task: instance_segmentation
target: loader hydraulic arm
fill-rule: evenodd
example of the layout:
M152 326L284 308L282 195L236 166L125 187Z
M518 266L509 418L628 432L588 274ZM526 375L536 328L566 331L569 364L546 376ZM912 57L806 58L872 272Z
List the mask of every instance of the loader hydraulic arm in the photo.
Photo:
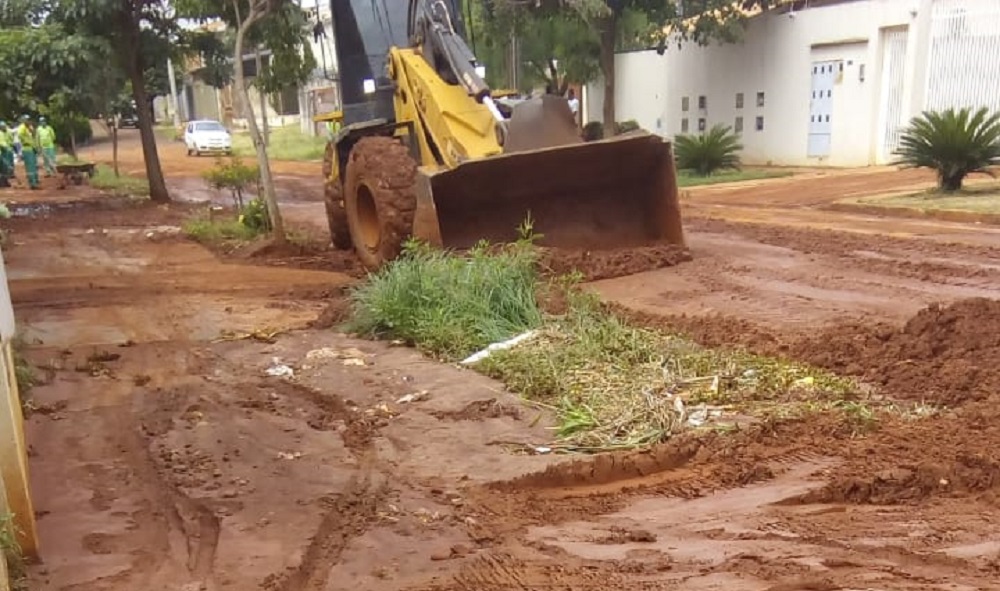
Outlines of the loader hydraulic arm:
M490 89L484 80L481 67L462 37L461 23L451 11L458 4L451 0L410 0L408 28L411 46L404 48L392 48L389 58L389 75L396 87L394 102L397 121L413 123L422 164L450 169L467 160L501 154L506 121L490 96Z
M499 125L505 129L505 119L491 96L491 90L483 78L484 71L466 42L455 28L453 17L445 0L411 0L410 5L409 23L411 40L421 49L425 58L435 69L442 78L450 83L462 85L468 94L477 101L485 105Z

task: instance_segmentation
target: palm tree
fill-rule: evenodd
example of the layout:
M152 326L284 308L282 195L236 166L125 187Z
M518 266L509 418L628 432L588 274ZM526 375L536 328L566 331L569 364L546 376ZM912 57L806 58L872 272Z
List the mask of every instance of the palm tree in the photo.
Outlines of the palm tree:
M921 116L914 118L902 134L897 163L906 168L931 168L937 172L939 189L943 192L953 192L961 189L965 177L971 173L983 173L995 176L989 167L1000 163L1000 113L990 113L989 108L983 107L974 113L968 108L924 112Z
M682 170L692 170L702 176L707 176L718 170L727 169L740 169L739 151L743 148L739 141L739 136L732 133L730 127L717 124L710 129L707 134L695 135L678 135L675 139L674 145L678 168Z

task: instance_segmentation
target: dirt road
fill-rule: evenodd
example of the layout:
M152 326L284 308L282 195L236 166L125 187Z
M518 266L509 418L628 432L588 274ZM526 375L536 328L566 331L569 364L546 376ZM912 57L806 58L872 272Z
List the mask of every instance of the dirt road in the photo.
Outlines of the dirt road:
M5 253L17 317L47 383L36 388L29 426L32 476L44 562L32 568L32 589L90 591L229 589L475 591L540 589L955 590L995 588L1000 559L997 536L1000 430L992 387L1000 385L1000 307L987 301L918 316L901 332L877 322L903 323L927 302L997 295L995 244L989 227L919 220L902 221L827 211L825 205L846 190L927 182L919 174L878 171L858 177L840 173L733 188L699 189L684 198L693 262L594 284L608 298L650 315L644 321L687 330L705 342L737 343L802 359L877 383L891 396L950 407L929 420L894 419L862 438L820 420L677 441L650 451L578 460L518 453L525 446L547 441L549 417L522 405L497 384L470 372L431 363L405 348L350 339L314 322L354 279L299 257L219 258L179 236L176 227L192 206L126 206L102 200L13 219ZM323 220L317 183L297 165L278 165L289 216L303 226ZM201 191L192 175L202 163L169 144L162 149L175 193ZM61 192L15 196L15 200L70 200ZM923 232L897 236L900 224L919 224ZM848 231L812 231L823 224Z

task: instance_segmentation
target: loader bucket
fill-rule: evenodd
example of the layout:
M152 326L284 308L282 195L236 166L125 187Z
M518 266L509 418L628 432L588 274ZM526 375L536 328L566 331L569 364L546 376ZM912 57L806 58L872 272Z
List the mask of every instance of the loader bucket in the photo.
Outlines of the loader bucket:
M469 248L482 238L494 242L516 241L519 227L530 216L541 245L597 250L668 243L684 246L671 144L654 135L639 133L604 140L509 153L465 162L450 170L420 169L417 182L417 200L413 236L447 248Z

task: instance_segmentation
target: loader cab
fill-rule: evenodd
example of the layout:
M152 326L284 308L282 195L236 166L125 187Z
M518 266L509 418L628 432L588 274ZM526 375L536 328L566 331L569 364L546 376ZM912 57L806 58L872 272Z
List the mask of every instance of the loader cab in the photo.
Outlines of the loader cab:
M410 5L415 0L330 0L343 115L343 125L349 125L379 119L394 121L393 82L387 78L386 63L390 47L410 47L409 29ZM450 10L456 29L460 34L465 31L459 0L443 0Z

